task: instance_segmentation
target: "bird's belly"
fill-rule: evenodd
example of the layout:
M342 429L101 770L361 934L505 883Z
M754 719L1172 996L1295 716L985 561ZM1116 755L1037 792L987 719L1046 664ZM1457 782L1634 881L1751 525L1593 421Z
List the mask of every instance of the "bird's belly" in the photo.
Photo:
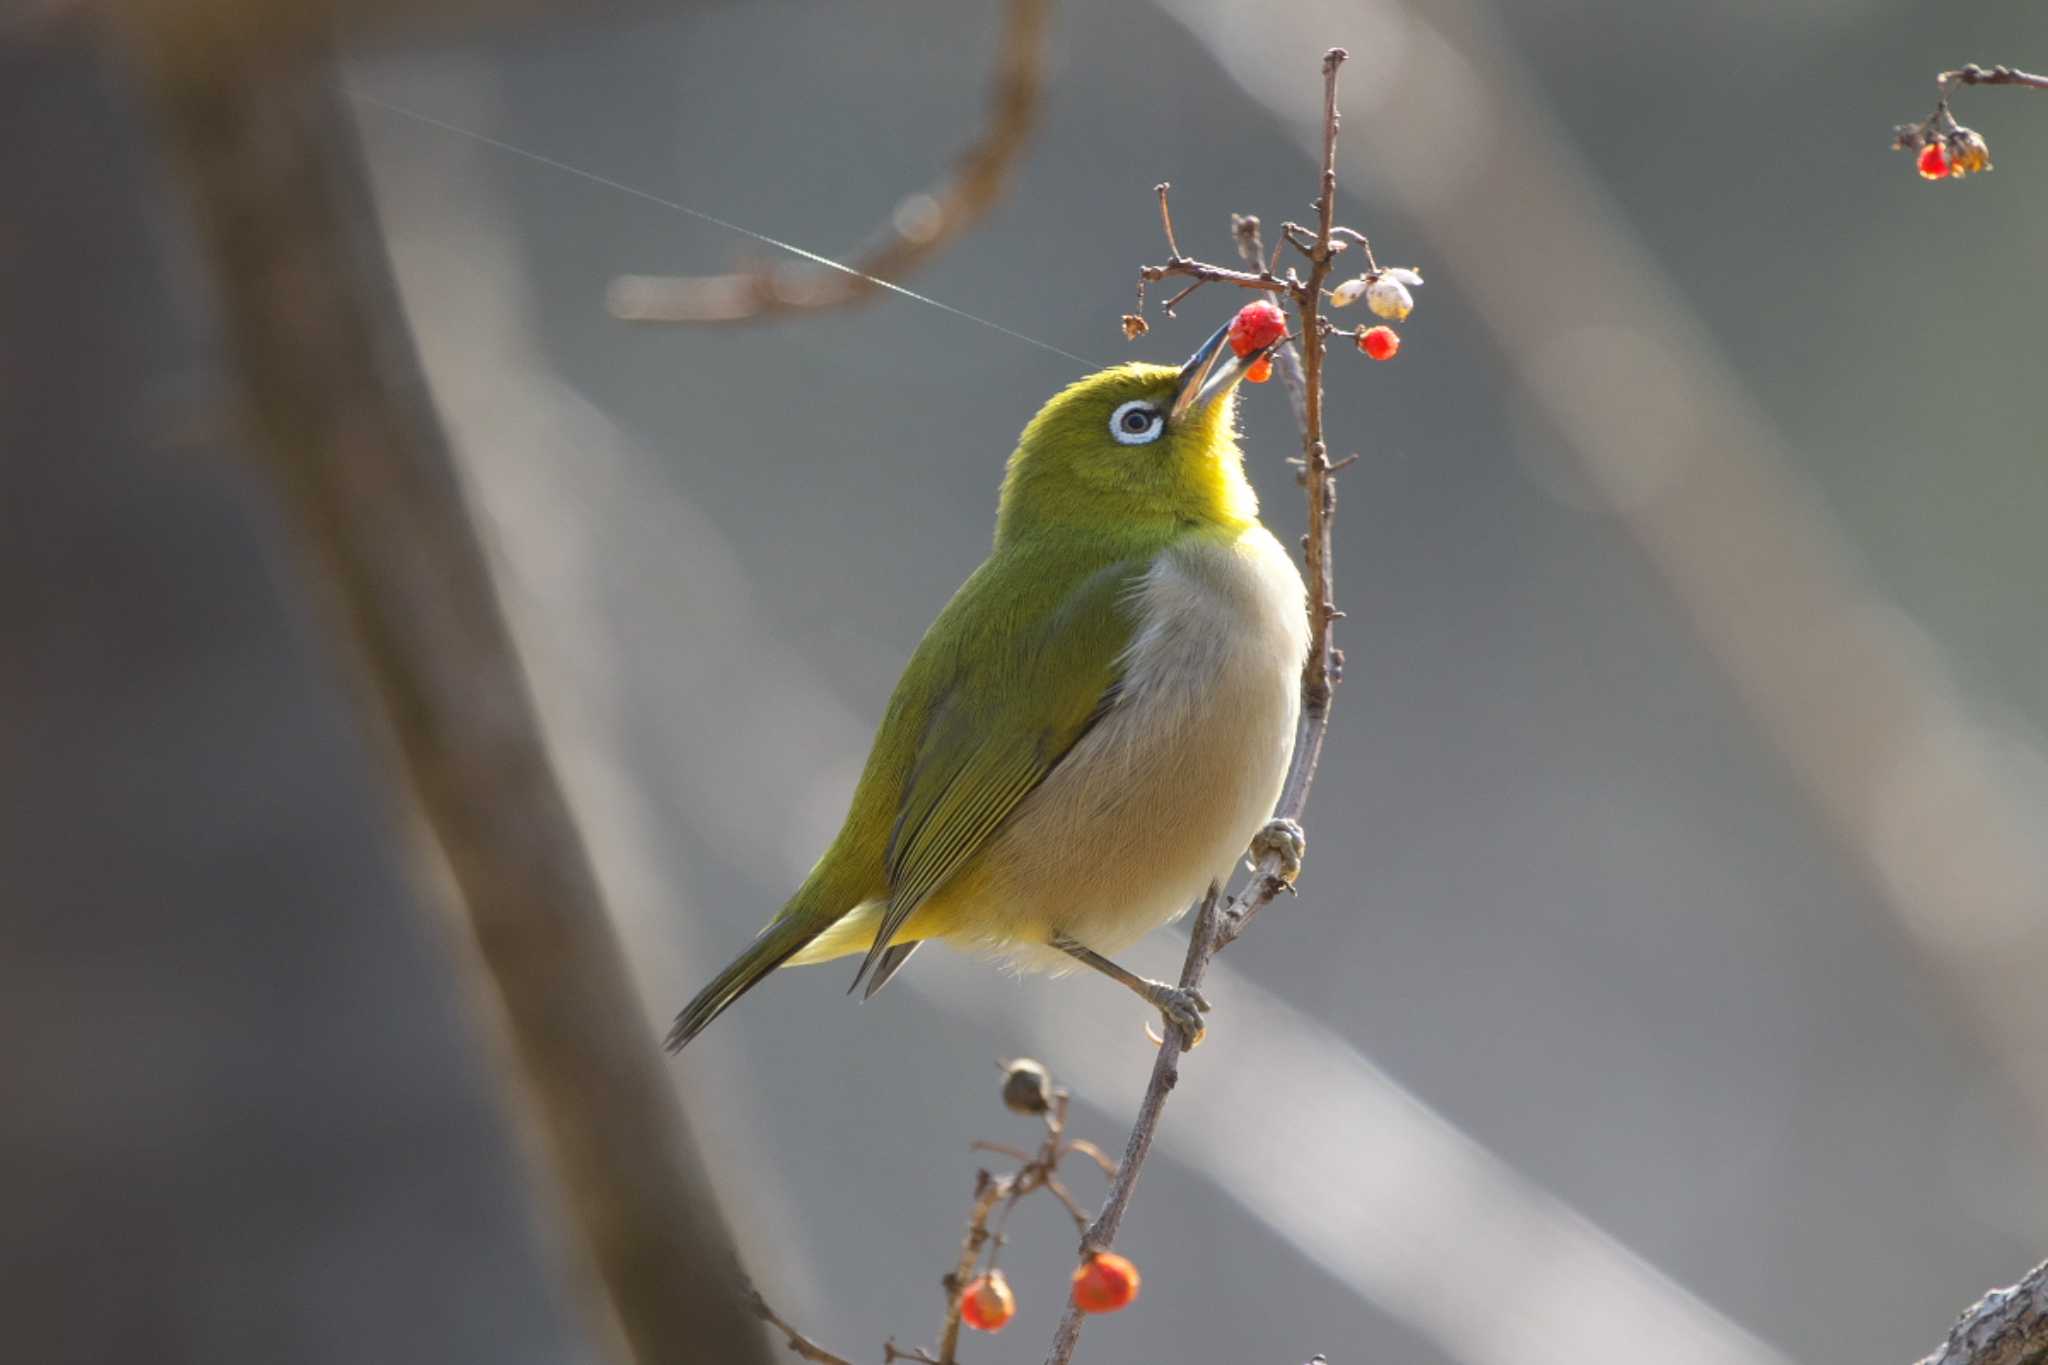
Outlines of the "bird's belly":
M1214 880L1227 880L1251 838L1272 813L1292 750L1306 629L1301 578L1272 536L1257 528L1235 538L1174 547L1156 560L1139 593L1139 628L1126 656L1119 699L929 907L952 929L945 936L1001 951L1025 967L1071 966L1071 959L1042 947L1055 930L1110 954L1186 910Z

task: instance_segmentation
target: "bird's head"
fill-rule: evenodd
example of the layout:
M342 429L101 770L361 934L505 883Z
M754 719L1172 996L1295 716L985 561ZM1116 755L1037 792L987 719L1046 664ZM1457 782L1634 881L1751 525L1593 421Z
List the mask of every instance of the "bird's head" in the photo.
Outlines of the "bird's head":
M1246 525L1257 519L1257 499L1243 472L1236 431L1236 388L1250 366L1267 355L1271 347L1239 357L1227 343L1228 327L1219 330L1180 368L1137 363L1116 366L1080 379L1048 400L1025 429L1008 465L998 522L998 538L1052 525L1092 530Z

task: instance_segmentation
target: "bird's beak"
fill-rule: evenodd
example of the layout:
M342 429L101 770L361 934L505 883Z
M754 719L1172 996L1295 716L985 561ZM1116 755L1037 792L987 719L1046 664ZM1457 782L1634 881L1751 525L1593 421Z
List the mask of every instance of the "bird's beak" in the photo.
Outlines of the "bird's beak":
M1168 419L1178 421L1186 414L1199 410L1231 391L1256 362L1267 357L1279 342L1244 357L1237 356L1227 343L1230 323L1220 328L1190 357L1179 373L1178 385Z

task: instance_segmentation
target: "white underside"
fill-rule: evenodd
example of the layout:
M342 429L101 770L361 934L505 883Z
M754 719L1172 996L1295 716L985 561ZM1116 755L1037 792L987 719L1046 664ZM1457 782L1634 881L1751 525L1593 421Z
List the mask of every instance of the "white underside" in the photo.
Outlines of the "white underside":
M1197 543L1168 549L1156 559L1137 592L1139 628L1126 654L1120 700L991 839L976 936L956 946L1002 955L1023 970L1070 969L1074 959L1045 945L1055 930L1110 955L1184 912L1216 881L1227 881L1254 835L1272 815L1292 752L1307 634L1302 581L1292 562L1270 534L1255 527L1227 546Z

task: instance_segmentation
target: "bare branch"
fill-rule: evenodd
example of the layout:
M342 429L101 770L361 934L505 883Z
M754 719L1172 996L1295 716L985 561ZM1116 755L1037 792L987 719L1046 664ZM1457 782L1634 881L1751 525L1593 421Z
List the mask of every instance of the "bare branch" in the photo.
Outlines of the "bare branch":
M1178 245L1173 228L1169 203L1169 192L1171 187L1169 182L1161 182L1155 188L1159 203L1163 232L1169 247L1170 256L1174 259L1182 259L1182 253Z
M1188 277L1202 283L1221 283L1264 292L1292 295L1300 286L1298 282L1286 277L1275 276L1269 269L1255 273L1229 269L1186 258L1174 258L1160 266L1143 266L1140 271L1141 280L1153 283L1170 276Z
M838 308L864 300L880 288L868 276L895 282L912 273L982 219L1001 196L1037 120L1047 61L1052 0L1008 0L992 83L989 120L981 136L960 155L951 180L903 198L874 243L854 254L845 270L811 266L762 268L738 273L695 277L628 275L615 278L608 291L610 311L623 320L644 322L714 324L741 322L784 313Z
M938 1347L938 1365L954 1365L962 1324L963 1292L989 1239L988 1218L998 1202L1015 1195L1017 1177L993 1178L986 1170L977 1174L976 1196L956 1267L944 1280L947 1297L947 1308L942 1324Z
M750 1285L748 1289L750 1306L757 1317L779 1330L784 1335L787 1348L799 1357L816 1365L850 1365L850 1362L819 1345L776 1314L757 1290Z
M1961 68L1943 72L1937 77L1938 86L1945 92L1952 85L1968 85L2017 86L2048 91L2048 76L2036 75L2001 65L1985 68L1972 63Z
M1081 1139L1070 1139L1067 1144L1068 1150L1079 1152L1087 1156L1101 1168L1105 1175L1114 1176L1116 1166L1095 1143Z
M2048 1365L2048 1262L2042 1262L2014 1286L1991 1291L1971 1306L1951 1329L1942 1348L1924 1357L1917 1365Z
M1324 57L1324 132L1317 234L1305 250L1311 271L1306 281L1274 281L1269 271L1256 276L1176 259L1164 267L1145 267L1145 279L1180 273L1289 294L1301 318L1303 443L1309 517L1306 552L1312 640L1302 679L1302 704L1294 753L1274 819L1284 838L1259 840L1264 849L1247 890L1226 911L1220 886L1212 886L1196 914L1178 985L1197 989L1214 955L1243 929L1257 910L1291 884L1299 857L1299 827L1325 735L1332 692L1341 672L1341 657L1330 641L1331 628L1338 615L1331 601L1331 537L1336 495L1323 435L1321 377L1325 349L1321 326L1322 288L1341 245L1333 244L1338 73L1347 53L1334 47ZM1099 1215L1081 1239L1080 1254L1084 1258L1112 1247L1152 1143L1167 1098L1177 1083L1182 1044L1179 1030L1167 1029L1122 1157ZM1084 1314L1070 1301L1056 1334L1046 1365L1070 1365ZM1259 247L1255 222L1248 234L1241 220L1235 229L1240 250L1256 260Z

